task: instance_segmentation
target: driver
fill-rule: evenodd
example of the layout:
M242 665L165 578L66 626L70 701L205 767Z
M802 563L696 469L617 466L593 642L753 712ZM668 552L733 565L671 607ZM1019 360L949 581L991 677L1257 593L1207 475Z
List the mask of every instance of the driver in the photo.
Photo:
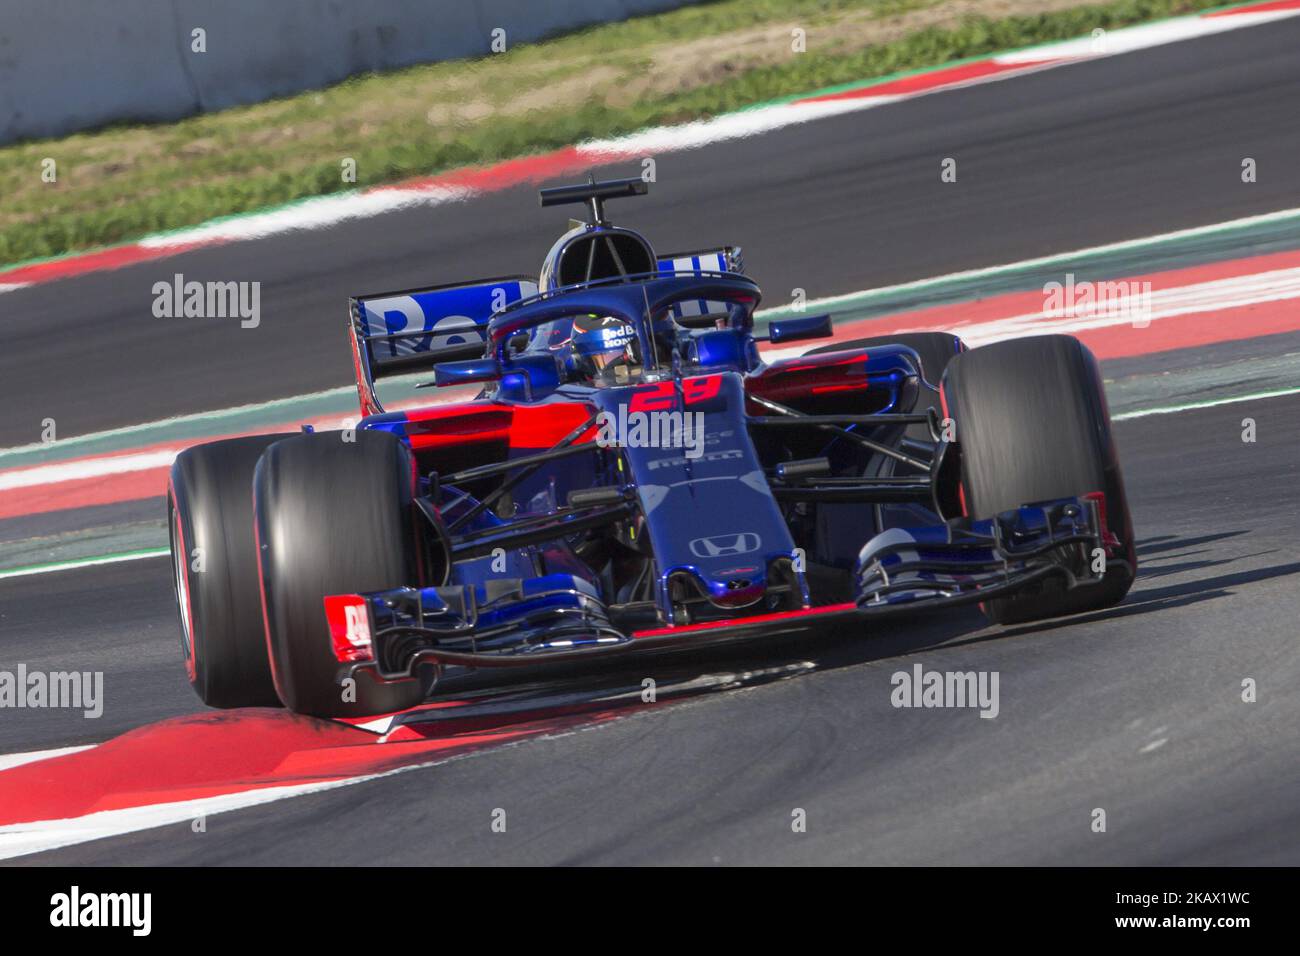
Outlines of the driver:
M640 369L639 344L634 326L615 316L582 315L573 320L573 343L578 352L579 361L585 364L589 363L589 369L593 376L609 376L622 381L627 381Z

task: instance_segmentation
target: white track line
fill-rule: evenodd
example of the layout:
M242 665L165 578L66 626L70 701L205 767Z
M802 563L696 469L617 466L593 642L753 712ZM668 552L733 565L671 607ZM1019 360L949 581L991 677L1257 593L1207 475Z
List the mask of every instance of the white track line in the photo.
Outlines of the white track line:
M1112 416L1112 421L1124 421L1151 416L1172 414L1252 401L1259 401L1291 395L1300 394L1300 386L1280 389L1246 395L1232 396L1172 406L1157 407L1126 412Z
M136 454L122 454L14 469L0 473L0 491L49 485L72 481L169 467L185 445L179 444L173 448Z
M322 783L291 785L256 789L218 796L160 804L96 812L75 818L0 826L0 860L51 850L81 843L179 823L189 823L199 818L353 784L387 775L375 774Z
M103 556L83 558L4 570L0 570L0 580L53 573L89 567L169 556L171 551L167 548L160 548Z
M91 749L98 745L89 745L73 746L41 751L8 754L0 755L0 771L11 769L20 766Z

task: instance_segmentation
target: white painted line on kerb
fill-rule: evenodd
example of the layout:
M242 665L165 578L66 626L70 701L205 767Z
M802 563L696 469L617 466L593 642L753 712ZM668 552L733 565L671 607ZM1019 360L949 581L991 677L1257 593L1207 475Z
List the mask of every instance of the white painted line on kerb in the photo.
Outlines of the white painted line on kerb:
M951 324L951 331L972 347L1032 335L1059 333L1069 334L1127 325L1135 325L1138 318L1147 324L1191 315L1231 310L1248 306L1300 298L1300 268L1291 268L1165 288L1147 294L1121 295L1110 301L1093 303L1070 310L1068 315L1052 315L1045 308L1035 312L978 322Z
M1211 17L1197 14L1105 31L1098 37L1089 36L1044 44L993 56L996 62L1008 65L1050 57L1060 57L1072 59L1123 54L1171 43L1259 25L1300 15L1297 9L1241 11L1228 16Z
M73 746L48 750L0 755L0 771L11 769L19 766L83 751L95 748L95 744L89 745Z
M918 94L909 93L801 103L782 103L753 108L708 119L694 121L676 126L652 128L612 139L587 141L578 145L578 150L596 160L604 161L629 156L639 156L694 149L713 144L760 135L790 126L868 109L914 97ZM939 89L952 88L947 84Z
M809 300L804 303L804 312L849 305L866 298L888 297L898 293L918 291L941 284L996 276L1046 266L1065 264L1081 258L1136 250L1180 240L1200 237L1293 219L1300 219L1300 207L1285 210L1096 246L1004 264L967 270L886 286ZM774 314L784 314L790 311L789 306L778 306L756 312L758 318Z
M229 794L151 805L101 811L70 819L50 820L0 826L0 860L12 858L192 820L201 816L209 816L270 803L289 798L332 790L463 760L474 759L536 740L552 740L609 726L599 721L577 729L554 732L384 771L327 781L247 789ZM635 713L622 719L637 719Z
M179 445L175 448L136 454L123 454L14 469L6 472L0 472L0 491L54 484L70 481L169 467L183 447Z
M252 789L219 796L95 812L75 818L0 826L0 860L51 850L95 840L132 833L269 803L288 798L338 788L387 775L375 774L322 783L302 784Z
M1234 309L1271 302L1300 299L1300 268L1291 268L1165 288L1150 293L1122 294L1113 299L1083 305L1064 314L1052 314L1045 307L1039 311L973 322L951 321L943 329L959 336L971 348L1031 335L1052 334L1071 334L1121 326L1140 328L1139 319L1147 325L1193 315ZM806 345L781 349L761 348L760 353L767 362L800 356ZM852 338L870 330L871 318L850 324L830 341Z
M161 248L192 243L260 239L291 231L326 228L351 219L371 217L420 205L435 205L468 197L473 191L462 188L436 187L403 187L399 184L393 187L379 187L369 191L342 195L317 197L265 211L226 217L192 228L139 239L138 245L145 248Z

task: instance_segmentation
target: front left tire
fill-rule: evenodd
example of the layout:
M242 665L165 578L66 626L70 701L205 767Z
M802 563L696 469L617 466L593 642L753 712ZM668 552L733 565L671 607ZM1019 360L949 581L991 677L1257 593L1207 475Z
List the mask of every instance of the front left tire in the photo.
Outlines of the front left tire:
M322 600L326 595L360 593L422 584L422 528L414 501L418 474L409 448L387 432L361 430L348 434L323 432L297 436L271 445L257 465L254 500L267 640L275 687L284 704L295 712L325 717L359 717L400 711L419 704L424 695L419 678L383 683L366 670L355 672L355 685L346 685L351 668L334 657Z
M286 436L278 434L232 439L195 446L183 451L171 466L168 493L168 517L174 588L182 630L182 650L189 682L205 705L221 708L282 705L273 685L264 634L253 522L253 475L263 451Z

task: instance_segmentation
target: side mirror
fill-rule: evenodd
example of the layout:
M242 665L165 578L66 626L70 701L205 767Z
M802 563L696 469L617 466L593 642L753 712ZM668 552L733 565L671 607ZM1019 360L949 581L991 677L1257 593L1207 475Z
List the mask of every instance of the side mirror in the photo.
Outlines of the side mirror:
M439 363L434 370L434 384L439 387L499 380L502 375L502 370L495 357L484 357L470 360Z
M767 341L775 344L829 337L833 335L831 315L822 315L775 319L769 323Z

